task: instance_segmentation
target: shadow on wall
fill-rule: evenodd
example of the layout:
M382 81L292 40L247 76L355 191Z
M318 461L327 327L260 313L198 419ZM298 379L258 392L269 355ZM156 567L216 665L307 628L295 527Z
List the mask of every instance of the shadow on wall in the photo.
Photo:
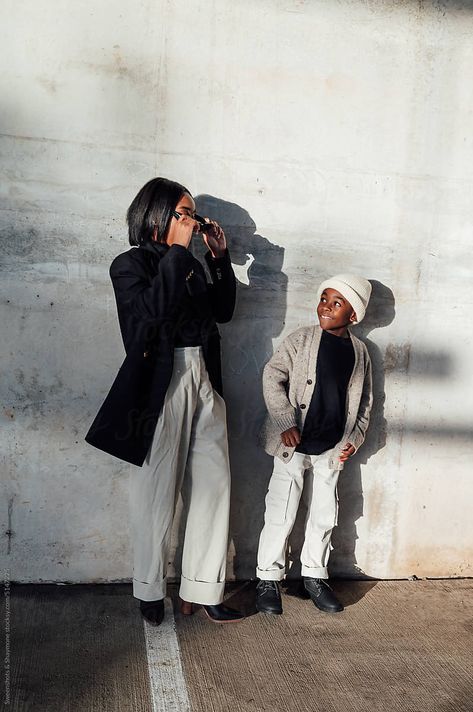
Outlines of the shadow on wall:
M395 316L394 297L390 288L375 280L370 280L372 287L371 299L364 319L354 330L354 334L365 342L372 362L373 372L373 403L367 436L359 452L345 466L340 475L338 486L339 505L338 522L333 532L332 541L333 548L329 563L330 574L346 577L364 578L364 572L358 567L355 553L357 537L356 521L363 516L363 499L361 465L366 464L369 458L383 448L386 443L386 420L384 416L385 388L385 365L383 355L379 347L367 337L375 329L385 327L392 323ZM307 509L304 493L295 526L289 539L288 556L288 568L290 568L290 578L299 578L301 574L300 552L303 544L304 528Z
M284 249L258 234L254 222L246 210L235 204L207 195L195 197L197 213L216 219L224 229L237 281L237 302L233 320L227 325L219 325L222 336L222 364L229 433L229 444L232 479L232 507L230 521L230 553L233 557L233 575L238 580L254 578L259 535L263 526L265 497L273 466L273 458L268 456L257 443L257 437L266 411L262 391L262 370L274 351L273 340L277 343L283 329L287 306L287 276L282 272ZM384 360L380 349L367 338L373 329L385 327L394 320L394 299L391 289L371 279L373 289L367 315L355 332L366 342L372 360L374 401L368 436L359 454L346 466L339 483L340 508L338 525L334 531L333 542L334 548L330 561L334 573L346 576L364 577L356 562L356 522L363 514L361 465L386 444L386 422L384 416ZM289 541L288 554L288 578L299 578L301 570L300 559L307 508L303 496L297 519ZM180 571L185 514L181 517L175 563L176 572ZM201 241L193 241L192 252L201 260L206 249Z
M246 210L238 205L210 195L200 195L195 198L197 212L216 220L224 229L237 281L237 301L233 320L227 325L221 325L223 379L228 418L230 459L232 474L232 508L230 522L230 541L233 548L233 574L239 580L254 577L259 534L263 524L265 494L272 470L272 458L268 457L257 443L257 437L265 412L262 390L262 369L273 353L273 341L282 333L286 312L287 277L283 272L284 249L257 233L256 224ZM204 248L194 246L194 254L200 258Z
M364 572L357 566L356 553L357 531L355 522L363 516L363 499L361 466L366 464L368 460L386 445L387 424L384 413L385 393L385 358L379 347L368 336L376 329L388 326L395 319L395 300L391 289L376 280L370 280L372 287L372 294L365 318L354 330L354 334L365 342L372 362L373 380L373 404L370 418L370 422L365 441L359 451L345 467L341 474L338 487L339 499L339 509L338 524L334 531L332 541L333 549L330 562L330 572L342 576L364 577Z

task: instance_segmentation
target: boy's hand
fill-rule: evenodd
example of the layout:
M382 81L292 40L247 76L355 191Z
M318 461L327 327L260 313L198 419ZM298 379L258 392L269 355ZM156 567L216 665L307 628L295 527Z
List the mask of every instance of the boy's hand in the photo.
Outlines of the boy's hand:
M295 447L300 444L301 438L300 433L298 428L295 426L281 433L281 439L283 443L286 447Z
M350 458L355 452L355 448L351 443L347 443L343 449L342 450L339 459L342 462L344 462Z

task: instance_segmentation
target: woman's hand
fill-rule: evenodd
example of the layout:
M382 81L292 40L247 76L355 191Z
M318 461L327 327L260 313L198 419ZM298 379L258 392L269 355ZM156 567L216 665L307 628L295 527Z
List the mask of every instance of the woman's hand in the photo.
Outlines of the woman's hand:
M342 448L341 454L339 458L340 461L343 462L347 461L355 452L355 448L351 443L347 443L343 449Z
M178 219L174 219L170 229L169 229L166 241L168 245L178 244L186 248L189 246L192 237L192 233L198 231L198 222L188 215L182 214Z
M213 257L217 259L223 257L226 249L226 240L225 235L222 229L217 223L206 218L206 222L212 226L211 230L202 234L204 241L211 253Z
M300 433L298 428L295 426L281 433L281 439L283 443L286 447L295 447L300 444L301 438Z

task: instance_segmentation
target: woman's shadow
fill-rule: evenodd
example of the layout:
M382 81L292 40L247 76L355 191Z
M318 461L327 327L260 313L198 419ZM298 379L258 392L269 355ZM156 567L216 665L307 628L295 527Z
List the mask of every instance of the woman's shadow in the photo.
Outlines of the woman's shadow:
M257 437L266 411L262 393L262 369L273 353L273 340L278 338L283 328L286 312L287 278L283 271L284 249L258 234L255 223L247 211L238 205L210 195L200 195L195 198L197 213L216 220L224 230L233 266L237 279L237 300L234 315L230 323L219 325L221 335L223 384L227 413L232 489L230 524L230 555L233 559L233 575L239 581L255 577L256 557L259 535L263 525L265 495L272 470L272 460L257 443ZM176 568L180 570L181 546L185 516L180 519L179 542L175 560ZM201 260L206 249L202 242L195 240L192 244L193 254ZM184 488L183 497L185 510L186 493ZM227 576L232 574L229 568Z
M353 329L353 333L365 342L372 362L373 378L373 404L366 438L359 452L346 464L340 475L338 486L339 507L337 524L332 535L332 549L329 562L329 574L334 577L354 579L372 579L359 567L356 557L357 528L356 523L363 515L363 507L364 503L362 485L361 466L366 464L370 457L386 446L386 420L384 414L385 390L385 367L383 354L375 342L367 337L373 330L388 326L395 318L395 300L391 289L376 280L370 280L372 287L372 293L365 317L361 323ZM303 543L305 518L307 513L307 506L303 496L294 529L289 539L288 556L288 567L290 571L288 583L288 593L301 594L299 583L301 573L300 553ZM343 603L349 605L365 595L368 589L365 584L340 593Z

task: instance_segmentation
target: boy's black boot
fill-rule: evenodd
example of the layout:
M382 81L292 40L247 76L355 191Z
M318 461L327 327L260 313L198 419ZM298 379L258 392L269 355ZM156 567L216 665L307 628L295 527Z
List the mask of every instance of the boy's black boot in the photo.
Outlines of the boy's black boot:
M282 614L283 612L281 596L279 585L277 581L272 581L260 580L257 585L256 590L256 607L259 612L275 614Z
M303 577L304 587L316 607L322 611L331 613L340 612L344 610L343 606L337 598L328 584L326 580L317 578Z
M140 601L140 610L142 615L150 625L155 626L159 626L163 620L164 616L164 600L146 601Z

